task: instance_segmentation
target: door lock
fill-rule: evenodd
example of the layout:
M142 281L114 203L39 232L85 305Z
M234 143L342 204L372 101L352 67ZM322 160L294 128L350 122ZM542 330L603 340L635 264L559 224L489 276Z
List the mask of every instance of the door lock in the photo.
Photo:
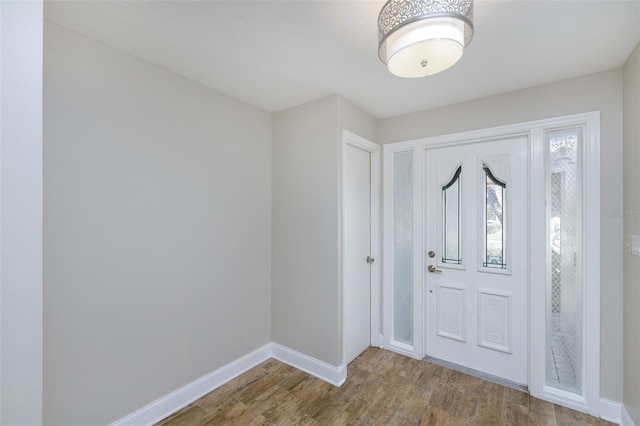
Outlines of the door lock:
M427 254L429 258L434 258L435 256L435 252L433 251L429 251L428 254Z
M427 268L428 272L433 273L441 273L442 271L435 268L435 266L431 265L430 264Z

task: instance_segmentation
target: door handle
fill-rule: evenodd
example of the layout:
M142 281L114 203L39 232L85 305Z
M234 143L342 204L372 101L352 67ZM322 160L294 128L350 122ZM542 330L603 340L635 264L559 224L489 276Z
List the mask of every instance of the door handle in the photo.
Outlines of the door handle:
M440 273L443 271L436 269L433 265L429 265L427 268L428 272L433 273Z
M367 256L366 261L366 262L371 264L372 263L376 260L375 259L369 256Z

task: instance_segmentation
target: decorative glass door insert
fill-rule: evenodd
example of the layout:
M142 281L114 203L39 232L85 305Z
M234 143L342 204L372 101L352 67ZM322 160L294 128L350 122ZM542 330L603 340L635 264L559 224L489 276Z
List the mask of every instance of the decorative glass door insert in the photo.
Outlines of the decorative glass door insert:
M546 143L548 152L547 221L548 233L547 256L548 260L547 283L547 336L546 349L547 355L546 384L550 386L582 395L582 316L581 237L580 233L582 212L581 197L581 171L580 162L581 128L546 132Z
M482 168L484 172L483 182L484 184L484 219L483 223L484 231L484 245L483 266L489 268L506 269L505 249L506 241L506 227L505 220L508 216L505 211L506 182L503 182L494 175L489 165L483 163Z
M442 188L442 196L443 236L442 263L459 265L462 263L461 240L461 182L462 166L459 165L450 181L445 184Z
M413 151L394 152L393 161L393 278L393 310L394 322L393 339L398 342L413 346L413 285L414 281L413 272L414 255L413 251L414 237L413 214L414 210L413 178L414 174L413 161Z

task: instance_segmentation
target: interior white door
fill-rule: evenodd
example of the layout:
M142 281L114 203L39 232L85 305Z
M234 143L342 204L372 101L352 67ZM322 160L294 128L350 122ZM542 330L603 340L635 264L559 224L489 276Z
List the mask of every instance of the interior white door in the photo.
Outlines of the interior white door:
M425 244L427 314L426 349L427 355L522 384L528 382L528 188L528 144L526 136L509 139L425 150L425 197Z
M344 288L344 328L345 362L349 363L370 346L371 292L371 265L368 260L371 253L371 154L367 151L347 144L346 151L344 209L344 280L343 284Z

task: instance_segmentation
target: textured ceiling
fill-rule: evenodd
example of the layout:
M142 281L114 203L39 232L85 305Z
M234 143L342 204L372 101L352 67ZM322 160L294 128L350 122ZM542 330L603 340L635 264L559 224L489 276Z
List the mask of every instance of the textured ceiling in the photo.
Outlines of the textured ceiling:
M267 111L275 112L330 94L339 93L379 119L525 88L622 66L640 39L640 0L568 1L475 0L475 36L459 63L442 73L421 79L402 79L391 75L377 57L377 16L384 1L44 1L46 19L155 64Z

